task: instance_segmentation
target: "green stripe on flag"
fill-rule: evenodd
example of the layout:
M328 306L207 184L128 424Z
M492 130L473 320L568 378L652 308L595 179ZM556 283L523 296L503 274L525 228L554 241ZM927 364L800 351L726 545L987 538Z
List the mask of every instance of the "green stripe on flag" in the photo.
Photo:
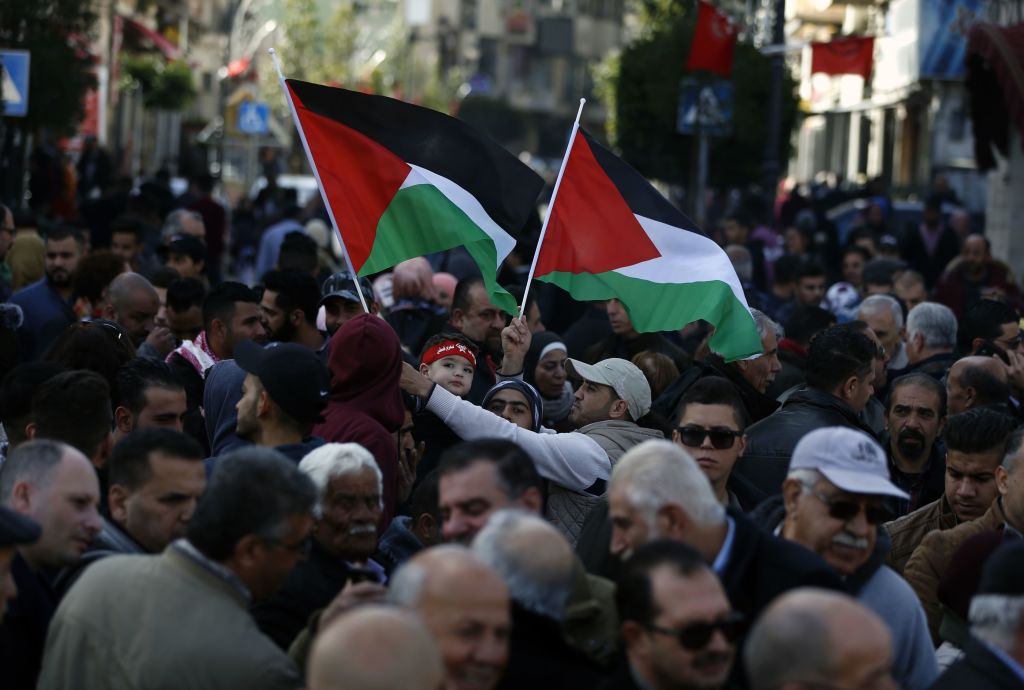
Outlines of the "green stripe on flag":
M716 331L710 342L711 349L723 356L727 362L762 353L762 345L750 312L736 297L729 285L722 281L709 281L689 283L658 283L626 276L613 271L598 274L582 273L552 272L537 279L554 284L570 292L574 299L584 301L618 298L626 307L634 328L639 332L674 331L689 323L703 319L715 325Z
M399 190L379 220L373 245L369 256L359 271L359 275L367 275L386 270L405 260L460 246L464 246L479 268L492 302L498 307L511 314L516 313L517 306L514 298L497 283L497 253L494 242L463 210L431 184L416 184Z

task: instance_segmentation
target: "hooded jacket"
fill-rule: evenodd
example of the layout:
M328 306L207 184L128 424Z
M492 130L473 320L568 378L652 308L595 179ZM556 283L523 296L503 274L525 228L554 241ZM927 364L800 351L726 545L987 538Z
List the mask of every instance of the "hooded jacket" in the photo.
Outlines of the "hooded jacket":
M237 418L236 406L242 395L242 386L247 374L232 360L226 360L216 364L208 371L203 394L203 406L207 436L212 457L216 457L248 443L236 436Z
M362 314L347 321L331 338L328 355L328 364L331 375L330 399L324 411L325 421L313 427L313 435L329 442L353 442L362 445L373 455L382 473L384 506L381 524L387 526L394 515L398 485L398 446L394 434L401 428L405 412L399 382L403 363L401 346L396 334L384 320L374 315Z

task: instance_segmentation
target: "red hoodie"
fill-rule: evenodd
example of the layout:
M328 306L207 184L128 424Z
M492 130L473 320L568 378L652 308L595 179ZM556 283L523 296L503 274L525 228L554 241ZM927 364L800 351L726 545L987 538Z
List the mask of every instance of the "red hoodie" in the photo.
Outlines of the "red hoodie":
M331 374L331 396L324 413L325 421L314 427L313 434L329 442L353 442L362 445L374 456L383 476L383 514L381 524L387 526L394 515L398 484L398 449L394 433L400 429L404 419L404 409L399 382L403 362L399 339L387 322L377 316L362 314L347 321L331 338L328 354L328 363Z

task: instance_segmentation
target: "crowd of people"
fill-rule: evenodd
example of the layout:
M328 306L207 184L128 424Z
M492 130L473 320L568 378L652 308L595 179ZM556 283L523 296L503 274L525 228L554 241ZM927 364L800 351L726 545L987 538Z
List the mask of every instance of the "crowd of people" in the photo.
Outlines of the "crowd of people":
M353 276L331 249L322 206L298 209L293 195L274 186L230 212L203 176L179 199L159 192L159 182L94 191L89 212L58 224L0 206L0 317L0 674L4 688L309 688L313 690L478 690L540 688L813 690L1024 688L1024 338L1014 271L990 254L988 241L949 214L941 188L928 198L919 223L892 228L884 199L873 199L843 242L819 206L795 192L759 218L740 202L711 228L740 278L763 349L757 357L728 362L708 346L713 326L700 321L666 333L638 333L618 299L579 304L550 284L531 285L521 316L496 307L474 262L462 248L410 259L377 276ZM498 278L520 302L534 243L526 230Z

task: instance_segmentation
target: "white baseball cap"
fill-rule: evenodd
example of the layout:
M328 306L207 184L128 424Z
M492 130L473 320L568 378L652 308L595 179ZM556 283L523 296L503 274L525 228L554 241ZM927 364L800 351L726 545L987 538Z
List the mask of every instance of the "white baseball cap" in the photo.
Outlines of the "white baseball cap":
M649 412L651 407L651 395L650 386L642 371L635 365L626 360L618 358L609 358L592 365L571 358L566 360L565 367L569 376L573 376L594 383L610 386L620 398L626 402L633 421L638 420Z
M874 495L883 495L906 499L909 495L891 482L885 452L875 440L863 432L847 427L827 427L814 430L802 437L795 447L788 469L811 469L819 471L825 478L842 490L850 493Z

